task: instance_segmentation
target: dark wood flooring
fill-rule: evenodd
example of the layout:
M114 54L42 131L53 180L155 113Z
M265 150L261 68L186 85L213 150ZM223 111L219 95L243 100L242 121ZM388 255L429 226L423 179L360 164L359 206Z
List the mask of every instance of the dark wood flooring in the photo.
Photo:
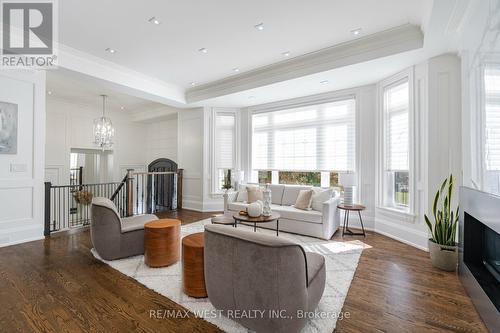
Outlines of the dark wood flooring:
M76 230L58 234L44 240L0 248L0 332L196 332L220 332L215 326L190 314L188 318L151 318L151 310L177 310L184 313L181 306L160 295L95 259L90 252L91 244L88 230ZM377 234L369 234L366 239L359 237L345 237L344 241L361 240L368 245L362 256L343 308L346 318L337 322L337 332L488 332L483 324L455 274L440 271L432 267L427 253ZM179 218L185 224L209 217L213 214L181 210L174 213L161 215ZM338 235L334 240L342 240Z
M349 318L337 321L336 332L476 332L488 332L460 282L456 273L442 271L432 266L428 253L379 234L369 232L366 238L359 236L345 236L343 240L338 232L332 239L339 241L360 240L366 244L343 307L343 313L349 313Z

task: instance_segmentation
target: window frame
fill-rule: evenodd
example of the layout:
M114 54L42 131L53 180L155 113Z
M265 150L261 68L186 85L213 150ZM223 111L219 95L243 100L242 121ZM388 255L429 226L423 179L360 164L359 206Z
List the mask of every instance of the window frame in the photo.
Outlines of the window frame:
M344 90L325 93L304 97L261 105L248 108L247 120L248 124L248 168L247 172L249 182L258 182L258 170L254 169L252 164L253 148L253 115L255 114L303 107L320 104L325 104L350 99L354 99L355 103L354 110L354 128L355 134L354 171L357 176L359 185L356 192L356 200L362 197L362 187L360 181L360 133L359 129L360 123L360 105L359 101L362 88L353 88ZM277 185L279 177L278 171L274 170L272 173L272 183Z
M480 147L478 148L479 154L478 159L480 174L480 187L482 191L496 195L500 195L500 193L492 192L488 186L487 177L488 169L487 171L486 148L486 101L485 78L486 70L491 67L500 70L500 62L492 59L488 59L480 66L479 88L480 98L479 96L480 103L480 107L478 127L479 127L478 132ZM499 184L500 182L500 173L499 175Z
M233 172L239 169L240 163L240 153L238 148L240 145L240 117L238 109L228 108L212 108L210 116L210 165L211 175L210 180L211 194L215 196L223 194L224 190L218 188L219 180L219 170L216 164L216 146L215 148L216 140L216 120L218 115L229 115L234 116L235 120L233 150L233 168L231 169Z
M415 93L414 86L414 73L413 68L408 69L379 82L377 86L378 123L377 130L378 134L377 171L377 209L381 209L404 216L414 216L416 208L416 148L416 126L414 97ZM409 93L408 100L408 151L409 155L408 166L408 175L409 179L408 186L409 203L407 208L399 207L387 204L387 195L389 187L394 187L394 182L389 184L387 178L388 145L387 136L387 116L385 108L385 92L388 89L399 85L407 81Z

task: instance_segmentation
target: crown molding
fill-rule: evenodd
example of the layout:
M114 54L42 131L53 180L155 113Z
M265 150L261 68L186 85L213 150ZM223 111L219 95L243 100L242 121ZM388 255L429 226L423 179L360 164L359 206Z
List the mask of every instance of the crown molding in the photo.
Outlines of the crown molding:
M186 93L186 102L191 103L226 95L300 77L330 70L408 51L423 47L424 35L419 26L407 24L336 45L284 61L219 80L189 89Z
M137 122L149 123L164 120L175 119L180 109L168 106L164 106L157 108L137 111L132 113L132 121Z

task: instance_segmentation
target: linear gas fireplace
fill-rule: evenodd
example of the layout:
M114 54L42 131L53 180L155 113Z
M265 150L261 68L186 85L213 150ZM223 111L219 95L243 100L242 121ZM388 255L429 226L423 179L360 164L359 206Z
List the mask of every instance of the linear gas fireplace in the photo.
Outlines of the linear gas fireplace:
M460 190L460 202L461 208L459 232L460 259L459 268L460 277L464 286L488 328L493 332L500 332L500 197L463 187Z

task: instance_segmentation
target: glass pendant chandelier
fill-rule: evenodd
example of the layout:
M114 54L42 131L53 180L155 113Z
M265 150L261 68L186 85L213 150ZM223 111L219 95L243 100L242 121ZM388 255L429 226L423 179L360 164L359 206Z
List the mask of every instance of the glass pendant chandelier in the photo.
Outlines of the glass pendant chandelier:
M110 149L113 145L114 129L110 118L105 117L106 100L107 96L105 95L101 95L103 101L102 108L102 117L95 119L93 128L94 136L94 144L99 147L104 151L106 149Z

